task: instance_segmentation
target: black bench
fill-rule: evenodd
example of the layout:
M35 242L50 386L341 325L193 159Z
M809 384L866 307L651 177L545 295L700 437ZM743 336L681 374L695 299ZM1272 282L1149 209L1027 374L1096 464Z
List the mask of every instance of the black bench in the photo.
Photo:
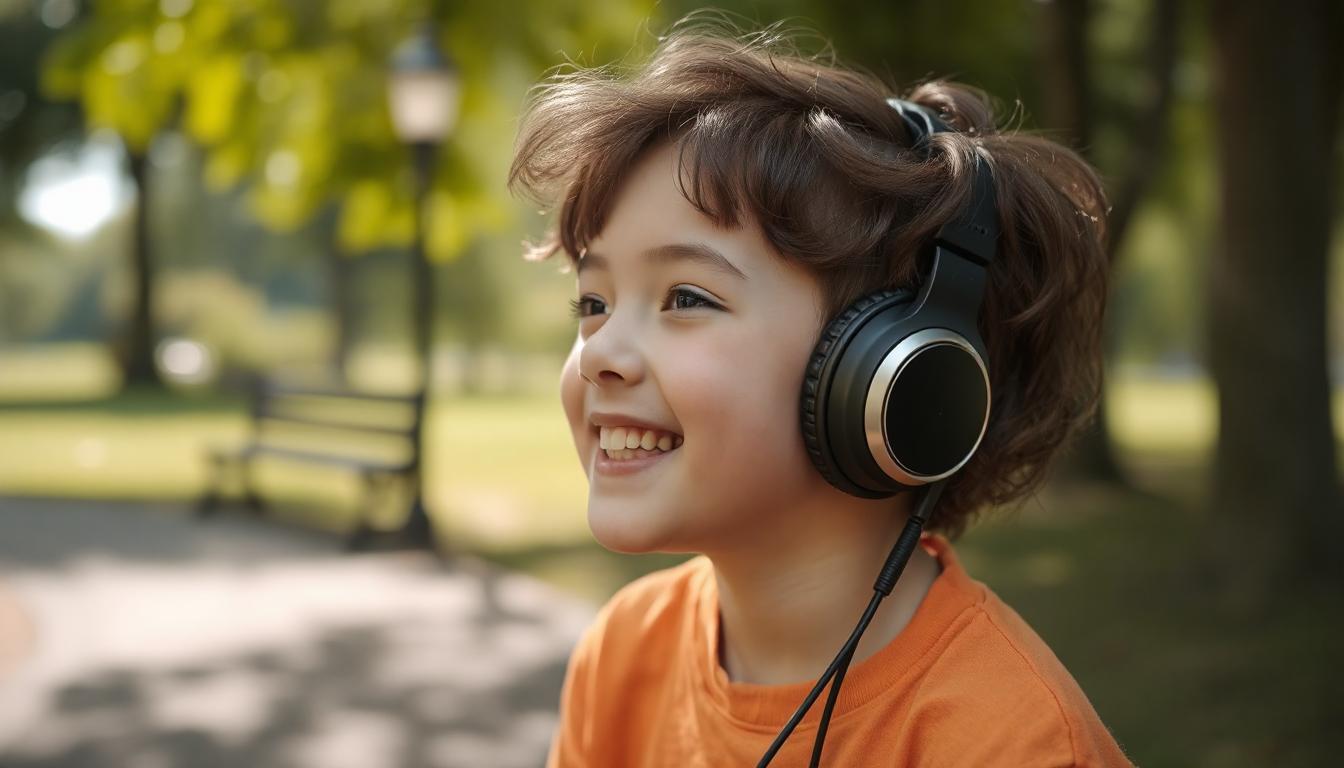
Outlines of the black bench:
M268 510L253 479L252 464L261 458L334 467L359 473L365 490L359 523L346 542L349 549L357 549L377 534L371 522L374 511L397 479L406 484L413 502L412 516L420 507L421 454L425 393L397 394L364 393L337 387L305 386L261 379L250 386L250 437L240 446L210 448L206 453L211 475L206 491L196 506L201 518L214 513L225 499L221 489L232 472L241 484L243 503L257 515Z

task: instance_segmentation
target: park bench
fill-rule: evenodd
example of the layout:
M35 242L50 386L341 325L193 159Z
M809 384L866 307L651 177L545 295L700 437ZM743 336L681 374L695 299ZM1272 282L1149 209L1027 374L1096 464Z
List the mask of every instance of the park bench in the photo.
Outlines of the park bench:
M387 394L360 392L333 386L306 386L260 378L250 385L250 435L244 444L225 447L217 446L207 449L210 476L207 489L197 505L198 516L210 516L224 502L223 487L232 473L242 488L241 501L257 515L268 510L254 480L252 465L260 459L327 466L360 474L364 488L359 523L347 539L347 548L356 549L377 534L371 521L378 504L393 487L393 481L400 480L418 503L425 396L423 390L410 394Z

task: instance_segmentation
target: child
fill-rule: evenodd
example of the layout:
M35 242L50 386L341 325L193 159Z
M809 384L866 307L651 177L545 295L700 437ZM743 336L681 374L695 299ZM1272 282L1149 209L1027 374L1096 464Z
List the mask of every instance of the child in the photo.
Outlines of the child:
M509 183L541 202L560 205L556 226L532 258L563 252L577 273L578 335L562 374L561 398L590 487L588 522L597 541L613 551L699 553L692 560L629 583L603 607L570 656L548 766L744 766L764 764L799 767L824 748L824 764L838 766L1113 766L1130 764L1068 672L1020 616L962 568L950 543L983 507L1021 499L1039 487L1052 456L1094 413L1100 376L1100 335L1108 280L1102 243L1105 200L1096 176L1073 152L1041 138L998 132L980 95L944 81L916 87L904 108L877 79L796 53L775 28L750 36L683 23L662 39L650 62L627 79L600 69L554 75L537 93L523 121ZM808 436L821 413L804 404L828 323L875 292L919 288L931 279L930 245L977 206L990 214L982 303L976 292L968 352L977 347L991 399L970 452L945 478L896 471L866 485L845 476ZM774 744L870 607L874 580L903 531L912 531L908 564L831 683L835 700L809 709L780 747ZM936 386L910 407L919 419ZM900 439L878 428L878 450ZM993 179L988 198L976 181Z

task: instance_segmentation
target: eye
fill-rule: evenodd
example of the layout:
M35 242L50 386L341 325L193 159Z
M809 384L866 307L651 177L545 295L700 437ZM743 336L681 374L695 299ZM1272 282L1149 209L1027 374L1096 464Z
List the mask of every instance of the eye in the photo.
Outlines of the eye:
M672 309L681 310L703 308L720 310L723 308L718 303L697 292L678 286L671 289L666 298L671 299Z
M575 300L573 299L569 301L570 309L570 315L575 318L579 319L603 312L605 312L606 307L605 302L600 299L590 296L585 296Z
M721 305L700 293L683 287L675 287L668 291L663 307L675 310L690 310L702 308L718 310L722 309ZM579 319L607 313L606 302L592 295L569 300L570 314L573 318Z

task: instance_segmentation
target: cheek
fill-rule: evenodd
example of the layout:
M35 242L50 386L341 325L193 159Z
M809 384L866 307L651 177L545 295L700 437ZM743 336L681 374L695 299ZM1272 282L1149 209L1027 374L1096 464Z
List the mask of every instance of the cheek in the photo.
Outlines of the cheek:
M584 411L584 397L586 383L581 376L578 369L579 354L583 343L577 338L562 370L560 381L560 394L562 403L575 445L577 451L581 449L580 441L586 434L586 423Z
M761 344L759 335L753 334L738 340L728 338L705 349L665 375L675 377L664 386L670 405L678 415L687 433L697 432L709 439L703 441L712 455L771 456L777 460L797 454L805 455L798 423L798 410L803 368L807 356L793 349Z

